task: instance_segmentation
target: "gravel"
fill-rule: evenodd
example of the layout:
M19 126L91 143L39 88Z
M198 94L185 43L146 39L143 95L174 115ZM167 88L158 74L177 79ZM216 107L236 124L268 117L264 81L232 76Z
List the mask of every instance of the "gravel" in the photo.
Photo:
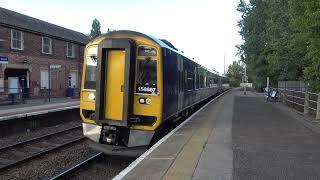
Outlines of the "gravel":
M89 147L88 140L84 140L76 144L72 144L35 159L31 160L0 173L1 180L12 179L48 179L68 169L85 160L98 152ZM110 179L119 173L123 169L129 165L135 158L130 158L118 156L110 156L104 155L104 156L86 166L86 169L81 169L71 176L72 179L92 179L94 173L94 179ZM0 147L6 146L27 140L73 127L81 124L81 121L72 121L65 123L50 127L46 127L33 131L23 133L19 133L9 136L4 137L0 139Z
M47 179L79 163L97 152L89 148L86 140L81 143L75 144L69 146L65 148L60 149L51 153L33 160L27 162L19 166L17 166L4 172L0 172L1 179Z
M20 142L21 142L34 138L44 135L52 133L66 129L76 126L81 125L81 121L79 120L75 121L72 121L61 124L54 126L50 127L46 127L32 131L22 133L18 133L8 136L0 138L0 147L4 147L10 145Z
M87 165L83 167L73 174L72 175L65 178L63 179L111 179L119 173L125 168L132 162L136 159L134 158L118 156L112 156L104 155L96 161L92 162Z

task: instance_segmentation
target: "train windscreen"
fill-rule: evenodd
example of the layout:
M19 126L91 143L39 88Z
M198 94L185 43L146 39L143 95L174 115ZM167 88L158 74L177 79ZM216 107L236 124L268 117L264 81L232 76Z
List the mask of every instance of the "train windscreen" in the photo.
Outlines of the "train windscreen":
M84 86L85 89L96 89L96 82L97 66L97 59L92 56L87 58L86 67L85 81Z
M148 59L142 60L137 59L137 76L136 89L136 93L151 94L157 94L157 61L153 60L146 58Z

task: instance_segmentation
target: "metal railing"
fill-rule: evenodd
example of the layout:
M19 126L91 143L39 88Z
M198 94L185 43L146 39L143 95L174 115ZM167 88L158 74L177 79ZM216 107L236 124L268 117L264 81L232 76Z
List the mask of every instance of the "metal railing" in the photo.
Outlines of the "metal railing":
M287 105L302 112L307 115L307 114L311 114L315 115L316 119L320 121L320 93L316 93L305 91L301 91L288 89L282 88L272 88L275 89L279 92L279 99L282 103Z
M26 100L35 99L43 99L45 102L50 101L51 98L63 97L68 96L66 97L78 98L80 93L80 92L79 88L73 88L71 89L71 93L70 95L70 90L66 89L65 90L65 95L63 96L55 96L55 90L44 88L39 89L39 90L36 94L32 93L28 88L21 89L23 88L6 88L0 87L0 105L4 104L8 104L25 103Z

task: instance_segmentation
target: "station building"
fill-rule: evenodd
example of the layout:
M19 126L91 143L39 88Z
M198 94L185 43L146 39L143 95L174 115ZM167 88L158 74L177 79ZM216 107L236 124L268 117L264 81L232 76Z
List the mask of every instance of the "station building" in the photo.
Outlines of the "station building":
M6 9L0 7L0 95L21 92L21 88L31 97L38 97L50 88L52 96L59 97L66 96L66 88L71 87L77 89L80 85L84 48L85 44L90 40L87 35L65 28L28 16Z

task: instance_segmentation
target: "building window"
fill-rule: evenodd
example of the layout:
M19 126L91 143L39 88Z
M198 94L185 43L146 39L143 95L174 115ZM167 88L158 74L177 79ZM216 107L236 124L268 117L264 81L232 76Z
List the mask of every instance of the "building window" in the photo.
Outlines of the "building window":
M49 74L47 69L41 69L40 72L40 76L41 80L40 81L41 89L48 89L49 87Z
M14 49L19 50L23 50L23 44L24 42L23 37L23 33L21 31L15 30L11 30L11 48Z
M69 57L74 58L75 56L74 48L74 44L70 43L67 43L67 57Z
M43 37L42 38L42 53L47 54L52 54L52 40L51 38Z
M71 88L77 88L78 86L78 82L77 84L78 80L78 71L71 71L70 74L69 78L70 76L70 82Z

